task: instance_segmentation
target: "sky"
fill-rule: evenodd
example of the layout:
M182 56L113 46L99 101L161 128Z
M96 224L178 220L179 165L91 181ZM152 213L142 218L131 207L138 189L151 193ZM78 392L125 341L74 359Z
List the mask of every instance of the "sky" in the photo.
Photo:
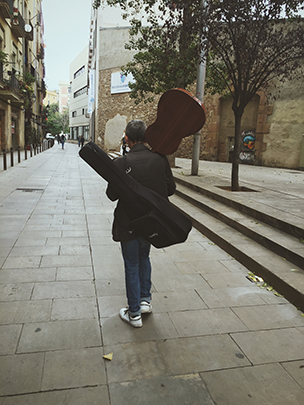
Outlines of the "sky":
M44 23L44 28L45 58L46 77L45 78L46 85L48 90L57 90L59 81L70 81L69 72L70 64L77 56L89 43L91 10L91 0L42 0L42 7Z

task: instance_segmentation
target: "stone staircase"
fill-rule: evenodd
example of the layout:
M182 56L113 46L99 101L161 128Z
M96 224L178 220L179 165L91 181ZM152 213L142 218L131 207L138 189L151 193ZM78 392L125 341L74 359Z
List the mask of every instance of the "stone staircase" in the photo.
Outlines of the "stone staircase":
M208 187L194 183L175 172L174 176L177 186L176 194L169 200L191 218L193 226L242 264L251 272L260 277L270 286L304 312L304 228L298 224L297 218L291 215L282 215L282 211L267 208L266 204L248 203L251 193L242 193L248 197L239 198L233 193L214 187Z

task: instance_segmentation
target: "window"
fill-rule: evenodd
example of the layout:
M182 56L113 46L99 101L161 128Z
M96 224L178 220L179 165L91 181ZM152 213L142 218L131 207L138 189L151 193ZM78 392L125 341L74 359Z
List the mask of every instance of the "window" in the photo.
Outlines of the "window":
M83 73L85 72L85 68L84 64L81 68L74 73L74 79L75 79Z
M84 87L75 92L74 93L74 98L75 98L83 94L87 94L87 86Z
M86 114L85 113L85 109L83 107L82 111L82 115Z
M76 117L77 115L77 111L73 111L72 113L72 117Z

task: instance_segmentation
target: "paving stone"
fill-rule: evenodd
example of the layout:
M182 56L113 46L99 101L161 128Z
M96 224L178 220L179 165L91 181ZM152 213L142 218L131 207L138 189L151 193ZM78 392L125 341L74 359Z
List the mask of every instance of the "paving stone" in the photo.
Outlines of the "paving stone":
M16 247L20 247L24 246L28 247L33 250L36 248L34 247L41 247L46 245L47 238L38 238L33 235L33 233L34 232L27 232L30 233L34 236L30 237L32 238L27 237L21 238L18 239L15 245ZM34 233L35 234L37 231Z
M0 301L12 301L29 300L31 297L32 292L34 284L32 283L22 283L18 284L16 283L14 284L0 284Z
M224 273L218 274L211 273L207 274L203 274L204 279L209 283L212 288L216 289L220 288L233 287L248 287L252 286L252 283L247 279L245 275L240 277L241 276L237 273Z
M220 261L216 260L208 260L204 261L200 261L182 262L175 262L176 265L182 274L193 274L197 273L200 274L219 273L220 275L223 273L229 273L229 271Z
M55 281L56 273L56 268L42 268L44 269L38 268L39 269L33 268L35 269L18 269L0 270L0 283L17 283L36 282L51 281Z
M74 350L54 351L46 353L41 389L42 391L47 390L59 389L100 385L106 383L106 376L102 348L98 347L99 348L93 348L78 350Z
M86 240L87 240L88 234L87 230L66 230L62 231L62 238L83 238Z
M302 359L304 351L304 336L295 328L288 328L284 329L277 329L265 331L257 331L231 334L232 337L253 364L261 364L275 362L292 361Z
M114 262L110 264L103 263L101 256L98 260L97 260L93 258L93 264L94 272L96 280L114 277L115 278L120 278L124 279L124 267L122 262L118 261Z
M160 376L143 380L111 384L109 385L111 402L116 405L126 405L126 398L128 398L128 403L137 404L141 403L147 405L153 405L157 403L169 405L215 405L204 383L197 374L190 374L192 375L168 376Z
M190 262L193 261L203 261L201 262L210 261L214 261L215 257L214 253L205 250L201 250L194 255L193 254L192 252L182 252L182 254L186 260ZM216 260L227 259L228 256L227 253L222 250L216 253Z
M220 260L221 264L222 264L231 272L242 272L248 274L248 269L236 260L226 259L228 260Z
M97 319L98 317L97 306L95 298L73 298L69 299L54 299L53 302L51 316L51 320L55 321L58 320L88 319Z
M20 234L18 241L23 240L25 241L26 240L34 238L39 238L45 240L48 238L53 237L55 238L56 237L60 238L62 234L62 231L60 230L54 230L40 231L36 231L34 235L33 234L32 232L26 231L23 230Z
M52 350L57 350L78 349L99 346L101 345L100 330L97 320L69 320L67 321L45 322L25 324L21 334L21 336L17 352L22 353L36 352Z
M26 393L39 391L41 382L44 358L44 353L32 353L29 354L1 356L0 379L0 389L1 395L9 395Z
M149 378L162 375L166 373L165 364L157 346L157 342L151 341L149 342L126 343L118 345L113 345L105 346L104 353L108 353L113 352L113 360L106 364L108 379L109 383L118 382L123 382L133 380Z
M97 292L97 296L103 296L120 295L124 295L125 297L125 282L124 277L117 278L111 277L112 278L102 279L96 279L95 283Z
M103 386L92 387L64 390L45 392L33 394L29 394L20 396L5 397L3 405L52 405L56 404L73 405L81 405L85 404L92 405L110 405L108 391L107 386L103 385Z
M49 246L35 247L35 249L30 249L26 246L21 246L17 247L14 247L11 251L9 257L28 256L33 256L54 255L58 255L59 253L59 248L55 246Z
M176 275L173 277L169 277L158 274L155 275L152 268L152 280L154 285L157 292L165 291L169 291L184 290L184 291L193 290L196 288L205 289L210 289L209 284L198 274L188 274Z
M217 371L202 373L201 375L211 396L217 405L234 405L239 404L264 405L298 405L303 402L304 392L286 371L279 364L271 364L252 367L248 367Z
M22 325L3 325L5 326L0 326L0 355L14 354L16 351L17 346L22 327Z
M34 288L33 295L32 299L62 298L90 297L95 297L94 285L92 281L86 280L74 280L72 281L60 281L44 283L36 283Z
M2 302L0 304L0 324L4 325L7 324L15 324L22 323L22 324L31 322L48 321L50 317L52 301L50 300L32 300L30 301L24 301Z
M16 269L21 268L19 269L28 268L38 268L40 264L41 260L41 256L30 256L28 257L22 256L20 257L8 257L4 263L3 268L6 269ZM52 266L43 266L46 267L54 267Z
M281 364L283 367L294 379L302 388L304 391L304 361L302 358L302 360L287 362Z
M65 246L63 245L76 246L85 245L89 243L88 237L87 236L83 237L75 237L77 236L71 237L67 236L65 237L48 237L46 241L46 246ZM66 234L66 232L62 230L62 234ZM79 231L82 232L86 232L84 231Z
M41 262L40 267L80 267L84 266L86 267L91 265L91 256L88 254L84 255L71 255L49 256L43 256Z
M248 306L265 305L265 301L260 297L260 291L257 292L257 289L252 287L234 287L236 288L211 289L197 289L198 293L210 309L211 308L219 308L241 306ZM271 294L269 291L265 291L266 295L267 293Z
M169 374L177 375L177 374L197 372L212 370L246 366L251 364L228 334L214 335L210 336L169 339L158 344L159 350L163 358Z
M163 313L159 314L155 313L143 315L143 328L135 328L122 321L119 316L117 310L117 315L108 318L102 325L102 334L104 345L117 344L122 343L135 342L154 341L178 337L176 330L168 315Z
M279 304L277 305L271 305L255 307L250 307L234 308L233 310L236 314L244 323L248 328L250 330L282 328L296 326L304 326L304 319L299 312L293 305L289 304Z
M180 291L176 292L168 291L169 292L153 293L153 312L165 312L184 311L200 309L206 309L207 307L203 300L199 297L195 291Z
M68 281L77 280L92 280L93 278L93 273L92 268L93 267L90 266L86 267L62 267L58 268L56 278L57 281L65 281L70 280Z
M60 249L60 255L89 255L90 253L90 246L88 245L82 245L78 246L75 245L71 246L61 246Z
M117 313L118 315L120 309L127 306L127 300L125 294L121 295L115 296L108 296L100 297L98 298L98 302L100 317L104 318L107 317L117 316Z
M213 334L227 333L247 330L247 328L229 308L225 308L223 309L202 310L179 312L172 312L169 314L172 321L180 336L195 336Z

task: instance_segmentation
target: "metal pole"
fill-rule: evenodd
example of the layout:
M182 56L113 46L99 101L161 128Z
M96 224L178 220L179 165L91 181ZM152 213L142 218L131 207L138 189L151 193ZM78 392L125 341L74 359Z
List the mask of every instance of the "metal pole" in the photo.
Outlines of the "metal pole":
M204 60L199 63L197 71L196 97L202 102L203 102L204 89L205 79L206 67L206 63ZM193 137L193 151L192 164L191 175L198 175L199 164L200 146L200 132L197 132ZM204 54L202 51L201 58L202 59L204 58Z
M27 160L27 145L25 145L25 160Z
M206 70L205 52L202 49L200 56L200 61L198 65L197 72L196 95L197 98L203 103L204 90ZM199 164L200 146L200 132L197 132L193 137L193 151L192 164L191 175L198 175ZM206 7L204 0L201 0L201 6L202 8Z
M3 169L6 170L7 170L7 166L6 153L6 149L3 149Z
M21 161L20 152L20 146L18 146L17 150L18 148L18 163L22 162Z
M11 146L10 150L11 160L11 167L15 166L14 165L13 149Z

